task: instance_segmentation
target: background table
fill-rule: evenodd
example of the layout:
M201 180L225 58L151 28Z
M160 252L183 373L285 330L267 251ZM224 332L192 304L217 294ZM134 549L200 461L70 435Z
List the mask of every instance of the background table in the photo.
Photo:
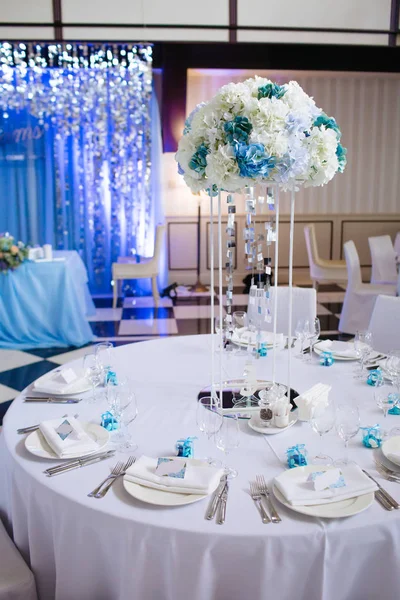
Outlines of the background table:
M225 526L204 520L208 500L177 508L162 508L141 503L128 495L119 480L103 500L89 499L86 494L98 484L115 460L76 470L54 478L46 478L42 471L54 462L36 459L26 452L23 437L16 435L16 429L66 412L65 406L24 404L20 395L6 414L0 450L0 465L4 470L0 492L0 508L12 526L17 546L32 566L42 600L128 600L234 600L275 598L281 600L362 600L369 599L392 600L400 595L399 559L400 555L400 511L385 512L376 501L366 512L342 520L323 520L300 515L276 503L283 520L279 525L263 525L248 493L249 481L262 472L269 481L282 471L283 466L266 442L266 438L254 432L242 421L241 447L228 457L228 463L238 469L240 475L232 481ZM141 453L156 456L172 454L176 439L199 434L196 425L196 399L198 391L210 382L209 335L163 339L115 348L115 359L119 370L134 378L140 413L132 428ZM363 425L374 424L382 418L373 400L373 388L352 379L353 363L339 363L327 368L293 359L293 386L301 392L320 380L333 385L332 396L336 401L359 400ZM278 456L283 459L286 448L304 442L312 456L319 447L319 439L307 423L300 423L280 434L268 438ZM361 446L360 438L350 442L350 456L376 476L371 451ZM336 458L344 454L344 445L333 432L327 435L325 450ZM103 407L82 403L70 410L83 418L98 418ZM245 359L231 357L224 365L225 373L232 378L242 374ZM217 449L202 438L194 443L197 457L209 454L223 458ZM268 378L271 374L271 356L257 361L258 376ZM285 381L287 351L281 350L277 362L278 380ZM400 500L400 486L381 480L387 490ZM387 427L400 424L400 417L388 416Z
M86 317L95 314L95 308L89 292L87 272L82 260L76 251L55 251L53 257L66 259L64 261L42 262L26 262L14 271L0 276L0 348L21 349L73 346L81 346L92 341L94 337Z

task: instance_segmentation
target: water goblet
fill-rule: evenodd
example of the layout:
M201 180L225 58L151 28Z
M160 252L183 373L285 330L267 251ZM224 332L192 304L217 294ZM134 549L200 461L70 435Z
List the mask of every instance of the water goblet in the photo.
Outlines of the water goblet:
M112 411L118 423L118 427L113 436L113 441L116 445L118 451L125 452L131 452L137 449L137 444L132 442L132 435L129 430L129 427L136 418L138 413L137 400L132 388L131 382L127 382L122 386L116 386L117 390L114 393L114 399Z
M333 402L328 400L327 403L319 403L312 409L310 423L314 431L320 435L320 451L312 460L313 464L325 465L327 466L332 464L333 460L331 457L323 453L322 448L322 439L323 435L331 431L335 424L336 416L335 408Z
M196 420L197 425L201 433L205 435L209 441L214 434L218 431L222 424L219 412L219 404L216 398L217 397L205 396L199 399L197 403ZM213 458L207 456L206 461L212 465L216 464Z
M345 443L345 457L334 462L334 466L345 466L352 463L354 461L349 461L348 456L348 444L350 439L357 435L360 428L360 414L357 406L354 406L341 404L337 407L336 418L336 429L339 436Z
M225 417L221 414L220 415L221 425L216 434L216 442L217 448L221 450L227 456L230 452L238 447L240 443L240 430L238 414L231 414ZM228 467L225 463L224 467L224 471L228 478L232 478L236 477L238 473L235 469Z
M101 383L102 379L102 368L97 359L97 355L93 354L85 354L83 361L83 365L84 375L91 384L92 388L92 394L91 398L87 400L89 404L96 402L95 392L95 388Z
M388 411L398 405L400 400L399 394L394 391L392 385L385 385L385 384L375 388L374 393L375 401L378 407L382 409L385 418L387 417Z
M385 362L385 370L388 374L392 380L397 389L398 394L400 394L400 352L391 352Z
M320 336L321 330L320 321L317 316L313 321L309 322L308 338L310 346L310 350L308 360L310 362L312 362L313 353L314 345L318 340Z
M104 381L105 381L108 370L114 370L112 366L112 354L111 352L114 347L111 342L103 342L95 345L95 354L99 363L102 368L104 377Z
M307 334L309 330L309 320L299 319L297 322L295 329L295 335L300 342L301 343L300 352L297 356L297 358L304 359L304 342L306 338Z
M357 331L354 340L354 347L355 351L360 363L360 367L358 373L355 373L354 377L357 379L364 379L364 365L365 361L368 357L372 350L372 332L367 330L368 331Z

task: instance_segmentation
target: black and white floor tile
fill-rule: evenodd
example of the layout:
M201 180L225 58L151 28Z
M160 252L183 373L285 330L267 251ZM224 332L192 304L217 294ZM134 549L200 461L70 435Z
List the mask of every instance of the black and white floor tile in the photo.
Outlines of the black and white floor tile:
M155 308L153 297L132 297L118 300L118 308L112 309L112 298L94 298L97 309L95 316L90 318L90 323L98 342L103 341L110 341L117 346L167 336L202 334L210 332L211 300L208 294L193 294L173 299L162 297L159 307ZM60 365L82 356L88 352L90 345L82 348L62 348L34 349L22 351L0 349L0 423L8 407L21 390L42 375ZM317 312L321 323L322 338L327 337L334 339L339 337L338 326L345 291L337 285L322 286L318 294ZM240 287L234 291L233 310L245 310L248 303L248 296ZM214 309L215 317L220 313L217 297Z

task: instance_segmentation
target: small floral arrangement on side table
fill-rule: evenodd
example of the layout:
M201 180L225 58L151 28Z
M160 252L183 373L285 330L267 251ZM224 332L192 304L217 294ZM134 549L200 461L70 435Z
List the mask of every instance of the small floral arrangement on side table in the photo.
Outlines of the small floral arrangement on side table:
M14 237L6 233L4 234L0 233L0 273L6 273L10 270L14 270L28 259L28 254L29 250L27 246L20 241L16 243Z

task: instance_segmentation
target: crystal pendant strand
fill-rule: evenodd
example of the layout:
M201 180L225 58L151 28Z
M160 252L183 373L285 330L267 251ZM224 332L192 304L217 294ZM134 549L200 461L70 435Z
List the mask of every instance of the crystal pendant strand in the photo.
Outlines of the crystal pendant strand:
M226 229L227 240L226 243L226 282L227 286L226 297L226 321L227 343L229 343L232 335L232 314L233 292L234 257L236 252L236 229L235 220L236 208L234 194L228 194L227 199L228 217Z

